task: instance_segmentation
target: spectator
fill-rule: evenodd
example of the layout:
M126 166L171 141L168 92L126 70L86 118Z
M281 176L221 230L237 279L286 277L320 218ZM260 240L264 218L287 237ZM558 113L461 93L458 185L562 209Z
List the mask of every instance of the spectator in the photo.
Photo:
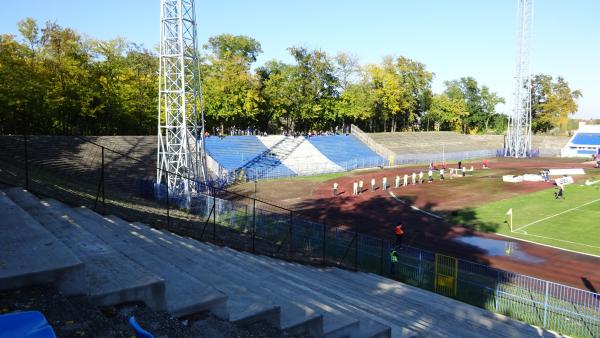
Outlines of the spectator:
M398 262L398 256L396 251L394 250L396 249L392 249L390 252L390 274L395 276L396 266Z
M402 245L402 240L405 232L404 231L404 227L402 223L399 223L395 228L396 244L396 248L400 249Z

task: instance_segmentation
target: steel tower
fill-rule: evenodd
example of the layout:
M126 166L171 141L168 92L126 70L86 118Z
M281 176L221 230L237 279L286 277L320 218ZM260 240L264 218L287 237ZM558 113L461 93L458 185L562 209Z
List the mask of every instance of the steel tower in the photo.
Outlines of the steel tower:
M533 0L518 0L517 23L517 38L516 59L514 80L513 105L512 115L509 116L509 125L506 139L505 156L516 157L525 157L529 155L531 151L532 142L531 121L531 83L530 60L531 31L533 12Z
M196 180L204 182L206 175L205 157L203 151L204 118L202 110L198 108L201 104L200 85L194 0L161 0L160 35L159 97L158 102L158 130L157 183L166 183L170 194L184 194L189 197L191 192L198 189L197 185L192 183ZM198 126L199 110L201 126Z

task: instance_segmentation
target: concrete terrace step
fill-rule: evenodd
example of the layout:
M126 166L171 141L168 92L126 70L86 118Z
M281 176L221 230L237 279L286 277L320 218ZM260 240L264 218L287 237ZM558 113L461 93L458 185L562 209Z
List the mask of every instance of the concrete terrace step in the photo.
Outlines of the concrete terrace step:
M63 212L51 207L52 201L41 201L36 197L20 188L12 188L6 190L7 195L18 205L25 210L51 233L65 244L84 264L85 288L92 301L100 305L112 305L132 301L142 301L155 310L166 310L164 281L160 278L116 251L99 238L83 229Z
M328 290L339 293L357 303L362 303L361 308L369 308L386 323L404 321L410 324L410 329L415 330L419 334L444 335L450 332L453 336L470 337L529 337L534 336L555 337L555 334L473 306L376 275L367 273L357 273L336 268L323 268L309 267L309 274L321 277L319 284L310 287L316 288L336 285L336 289ZM302 266L295 263L279 262L286 269L307 272ZM274 260L265 256L265 260ZM357 293L356 289L364 291Z
M388 292L400 294L410 300L424 304L434 315L431 321L435 326L441 324L458 331L455 324L460 323L461 333L466 337L478 337L483 331L487 337L530 337L534 336L547 337L557 337L556 333L544 330L501 315L424 290L401 283L395 282L383 277L372 274L364 274L364 278L357 280L357 276L353 272L337 269L335 275L376 290L380 286L388 282ZM393 308L394 302L389 301L389 305ZM436 298L435 303L430 300Z
M312 308L300 303L291 301L279 293L286 286L268 284L263 280L256 281L254 276L247 270L248 266L239 260L231 261L229 256L224 254L222 248L208 245L189 238L181 237L170 233L152 229L143 224L135 223L129 225L145 236L159 243L165 248L169 249L171 257L178 257L177 261L173 261L173 264L182 264L187 270L191 274L206 281L228 295L231 303L238 303L238 313L246 312L260 304L269 304L280 308L279 322L274 323L277 327L291 334L308 334L312 336L321 336L323 332L323 316ZM109 218L117 222L118 218L109 215Z
M167 309L170 313L177 317L207 310L222 318L227 320L226 302L227 298L223 293L191 276L181 269L171 264L168 255L162 255L157 250L157 245L129 233L125 227L115 228L109 226L110 222L98 214L86 208L70 208L64 205L57 204L52 206L63 212L88 232L92 233L129 259L137 263L163 279L165 283L165 293ZM148 245L150 250L145 250Z
M234 283L230 280L222 277L210 269L202 260L202 255L191 251L189 255L181 253L189 249L181 244L181 237L170 233L130 224L114 216L103 217L113 231L121 233L125 236L129 233L129 237L145 250L159 256L163 257L174 267L185 270L188 274L208 285L212 286L228 296L227 311L225 318L233 322L246 324L261 320L269 321L274 325L279 325L279 307L268 300L253 293L241 284ZM209 255L212 253L208 252L203 255ZM96 217L102 217L96 213ZM217 271L221 267L215 267Z
M0 214L3 218L0 222L0 290L18 288L37 284L54 283L61 292L68 295L80 294L84 292L81 286L83 279L83 263L61 242L33 218L24 210L13 202L4 192L0 190Z
M368 312L347 302L342 300L341 296L337 291L336 285L330 285L334 291L326 293L319 290L322 286L324 279L319 275L312 274L309 266L300 265L300 264L295 265L296 270L289 270L287 262L264 256L258 256L239 252L230 248L226 248L229 254L252 262L251 266L258 266L270 270L274 279L278 280L278 283L286 284L295 288L296 294L300 294L304 297L318 299L324 306L338 311L359 320L359 326L357 330L353 332L352 337L390 337L393 329L397 337L411 337L415 335L415 332L407 328L382 322L378 316L373 316ZM287 268L281 268L284 264Z
M215 247L186 238L181 237L173 238L171 234L166 233L164 238L168 238L173 243L177 243L188 250L182 251L188 256L197 259L201 253L204 264L210 267L212 271L235 284L250 285L249 290L281 306L281 317L280 328L291 333L297 333L308 330L312 335L318 336L322 334L327 337L342 337L350 334L358 329L358 321L335 310L322 305L319 300L297 293L287 285L272 281L274 276L266 276L254 267L245 263L244 259L235 259L221 247ZM157 230L151 230L144 225L137 223L133 225L140 227L146 236L156 236Z
M234 269L236 275L232 278L247 276L242 279L242 283L250 283L266 287L269 293L264 296L278 299L279 304L292 300L298 303L302 303L318 312L323 313L323 332L325 336L332 337L349 335L355 337L389 337L389 328L376 323L364 324L355 319L351 312L336 309L323 302L323 299L317 298L287 281L282 281L268 270L256 264L247 264L248 256L254 256L246 253L238 253L241 257L231 254L228 248L215 247L209 244L199 243L189 238L180 238L184 245L194 251L202 250L203 247L211 252L207 262L211 259L217 260L216 268ZM156 235L157 230L149 230L144 225L136 223L139 227L155 233L146 234L148 236ZM251 289L257 292L261 292L261 287ZM282 314L285 321L286 315L285 311ZM169 239L173 242L178 239ZM286 310L283 305L281 309ZM244 268L240 269L241 264Z

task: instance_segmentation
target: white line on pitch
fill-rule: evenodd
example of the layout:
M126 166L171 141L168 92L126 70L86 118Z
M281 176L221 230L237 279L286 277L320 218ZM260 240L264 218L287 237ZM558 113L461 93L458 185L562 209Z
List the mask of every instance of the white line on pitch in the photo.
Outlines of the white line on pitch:
M584 246L592 248L600 249L600 246L596 246L582 243L569 241L567 240L558 239L550 237L533 234L526 233L525 235L530 236L532 236L546 239L558 241L572 244Z
M443 219L443 217L439 215L432 213L426 211L418 208L418 207L411 205L407 205L409 204L399 198L391 191L389 191L389 193L393 198L399 202L409 206L411 209L425 214L438 219Z
M590 204L600 201L600 197L599 199L594 200L581 205L561 212L554 215L549 216L535 221L520 227L512 231L515 232L525 228L548 219L553 218L568 212L573 211Z
M588 253L577 251L551 245L533 241L529 240L504 234L499 233L495 233L496 235L504 237L529 243L543 246L563 251L589 256L593 257L600 258L600 255L596 255ZM530 236L529 234L525 236Z

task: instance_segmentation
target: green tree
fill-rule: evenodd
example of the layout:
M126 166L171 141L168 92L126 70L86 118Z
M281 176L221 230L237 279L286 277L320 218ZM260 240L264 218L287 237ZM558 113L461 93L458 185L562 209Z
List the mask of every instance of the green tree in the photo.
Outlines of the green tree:
M488 87L479 85L475 79L471 77L464 77L458 80L449 81L445 82L446 88L445 92L451 99L460 99L464 100L469 114L463 116L462 131L464 133L488 131L490 120L491 120L497 115L495 110L497 105L505 102L503 98L498 96L496 93L490 91Z
M432 122L436 131L443 130L458 131L459 133L462 129L463 118L469 114L467 106L464 100L460 98L452 98L443 92L442 94L437 94L433 96L429 112L425 116L426 123Z
M554 128L558 128L561 133L565 133L567 130L569 116L573 114L577 111L578 107L576 100L582 96L581 90L571 90L567 82L564 78L558 77L555 82L552 76L544 74L537 74L532 78L531 93L532 125L533 132L546 132Z
M368 75L371 81L374 91L375 99L373 108L376 118L378 118L383 128L383 132L387 131L387 126L390 121L392 122L391 131L395 131L395 127L394 122L399 114L404 111L410 110L408 106L412 103L410 99L411 98L408 87L402 86L401 80L395 69L391 58L385 58L383 65L369 65L367 68Z
M298 127L304 130L315 128L324 128L331 125L336 119L335 109L335 101L339 94L338 89L339 81L335 73L335 66L325 52L318 50L311 51L305 48L299 47L292 47L288 49L297 63L293 69L292 78L293 86L298 89L299 93L295 107L293 112L295 123L292 128Z
M401 127L404 129L413 129L416 125L417 119L422 116L429 108L432 94L431 85L434 75L434 73L427 71L425 65L417 61L404 57L400 57L396 59L396 67L398 75L400 79L401 86L407 90L408 95L403 97L403 106L401 118ZM392 131L396 131L396 119L394 119L392 125Z
M255 118L257 114L261 98L259 94L258 78L250 72L251 63L255 61L258 54L262 51L259 42L249 37L224 34L209 39L209 43L203 47L210 52L207 58L208 63L202 67L202 85L206 116L210 125L219 125L222 131L227 127L234 127L241 128L255 123Z
M257 69L257 74L260 84L261 107L257 119L263 129L277 131L281 126L286 130L292 130L297 117L295 113L299 111L299 105L301 101L300 83L295 66L274 60L267 62L264 66Z
M354 84L349 84L341 94L337 102L336 110L339 119L341 119L345 124L349 121L359 122L360 123L373 118L376 101L376 94L370 83L366 81L362 81Z
M245 61L249 65L255 62L259 54L263 52L260 43L256 40L250 37L241 35L221 34L221 35L210 37L207 44L204 45L204 48L210 51L214 59L222 60L241 59Z

